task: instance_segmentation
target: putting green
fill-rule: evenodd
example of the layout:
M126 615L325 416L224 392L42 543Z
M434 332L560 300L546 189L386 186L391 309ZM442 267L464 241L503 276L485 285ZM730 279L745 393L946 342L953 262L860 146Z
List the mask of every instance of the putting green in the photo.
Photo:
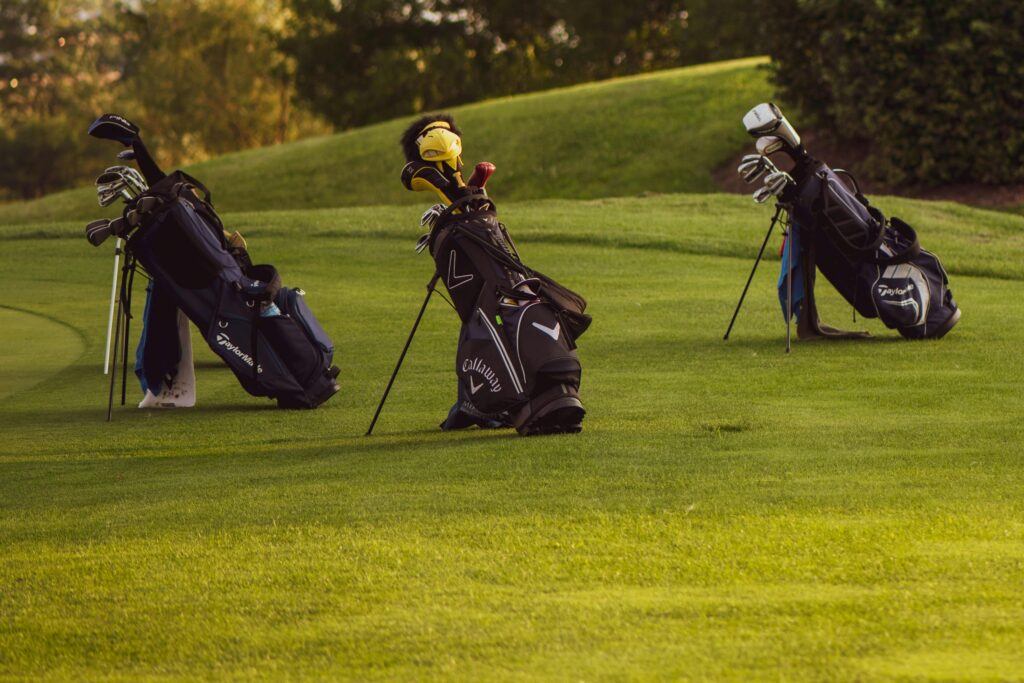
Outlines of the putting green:
M73 328L55 320L25 311L0 306L0 346L5 349L5 361L0 367L0 400L27 389L57 374L75 361L84 350L83 340Z

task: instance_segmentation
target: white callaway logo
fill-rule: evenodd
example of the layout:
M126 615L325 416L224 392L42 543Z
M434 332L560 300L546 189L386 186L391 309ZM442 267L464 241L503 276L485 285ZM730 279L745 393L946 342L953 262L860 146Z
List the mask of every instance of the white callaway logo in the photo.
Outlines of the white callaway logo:
M254 362L252 357L247 354L237 345L232 343L227 334L219 332L216 338L218 345L223 347L235 355L252 368ZM257 373L262 373L262 367L257 365Z
M502 389L500 382L495 372L479 358L464 360L461 367L462 373L475 372L480 373L489 385L491 393L499 393ZM473 395L485 384L476 385L469 376L470 390Z
M533 322L532 325L539 330L544 333L551 337L553 340L557 341L559 337L560 331L560 323L556 323L556 324L553 328L549 328L540 324L537 322Z
M457 275L455 271L456 267L456 254L453 250L450 254L448 274L447 283L447 287L449 291L470 281L473 279L473 275L469 273L461 275Z

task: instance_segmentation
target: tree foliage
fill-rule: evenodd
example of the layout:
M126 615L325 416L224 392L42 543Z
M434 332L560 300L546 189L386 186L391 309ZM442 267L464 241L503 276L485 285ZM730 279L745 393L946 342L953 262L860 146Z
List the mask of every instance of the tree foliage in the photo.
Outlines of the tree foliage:
M296 59L298 97L338 126L345 127L495 96L529 91L716 59L756 54L760 48L759 33L748 28L755 25L739 0L649 0L627 3L572 0L287 0L291 12L280 48Z
M86 124L103 111L119 111L138 123L165 165L178 164L228 152L481 99L710 60L758 53L760 47L746 0L643 0L636 2L565 0L3 0L0 4L0 199L37 196L90 178L112 161L109 148L84 136Z
M1024 2L1010 0L770 0L766 36L782 98L797 105L805 117L850 142L869 146L871 167L879 178L895 184L932 185L955 182L1003 183L1024 181Z

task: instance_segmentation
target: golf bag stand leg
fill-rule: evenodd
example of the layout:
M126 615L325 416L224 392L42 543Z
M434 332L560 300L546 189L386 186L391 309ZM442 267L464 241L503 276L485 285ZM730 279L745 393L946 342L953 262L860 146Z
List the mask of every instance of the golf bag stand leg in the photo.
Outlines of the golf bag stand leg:
M768 242L782 209L781 205L777 205L775 214L771 221L767 232L747 281L738 302L733 315L723 339L727 341L753 278L760 261L762 258Z
M122 250L122 239L118 237L115 243L115 254L113 270L110 303L108 315L108 321L104 361L104 375L108 374L110 367L110 361L111 343L113 330L115 307L115 300L117 296L117 290L119 271L119 261Z
M430 299L435 289L436 284L440 277L439 273L435 272L427 287L427 293L405 344L377 408L365 436L371 435L377 421L395 380L423 316Z
M131 297L136 269L135 258L126 254L125 261L125 274L122 278L122 290L121 295L124 303L122 311L124 319L124 329L122 351L121 406L126 404L126 393L127 371L129 348L129 337L131 314Z

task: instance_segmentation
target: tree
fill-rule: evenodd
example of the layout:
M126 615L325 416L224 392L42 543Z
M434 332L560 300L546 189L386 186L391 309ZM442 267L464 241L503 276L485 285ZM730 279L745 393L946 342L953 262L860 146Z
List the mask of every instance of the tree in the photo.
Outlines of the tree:
M112 2L63 3L56 0L6 0L0 7L0 196L33 197L66 185L94 170L96 158L84 137L84 131L93 110L104 108L114 99L107 86L116 78L113 69L119 39L108 18Z
M279 47L297 62L297 96L337 126L348 127L398 116L486 98L720 58L757 54L760 34L747 28L754 23L737 0L647 0L638 3L596 2L586 0L287 0L291 12Z
M1024 181L1024 5L1017 0L933 0L927 3L904 0L771 0L764 16L770 28L766 33L781 97L798 106L807 119L834 132L838 138L870 148L868 163L878 178L892 183L923 186L957 182L1003 183Z

